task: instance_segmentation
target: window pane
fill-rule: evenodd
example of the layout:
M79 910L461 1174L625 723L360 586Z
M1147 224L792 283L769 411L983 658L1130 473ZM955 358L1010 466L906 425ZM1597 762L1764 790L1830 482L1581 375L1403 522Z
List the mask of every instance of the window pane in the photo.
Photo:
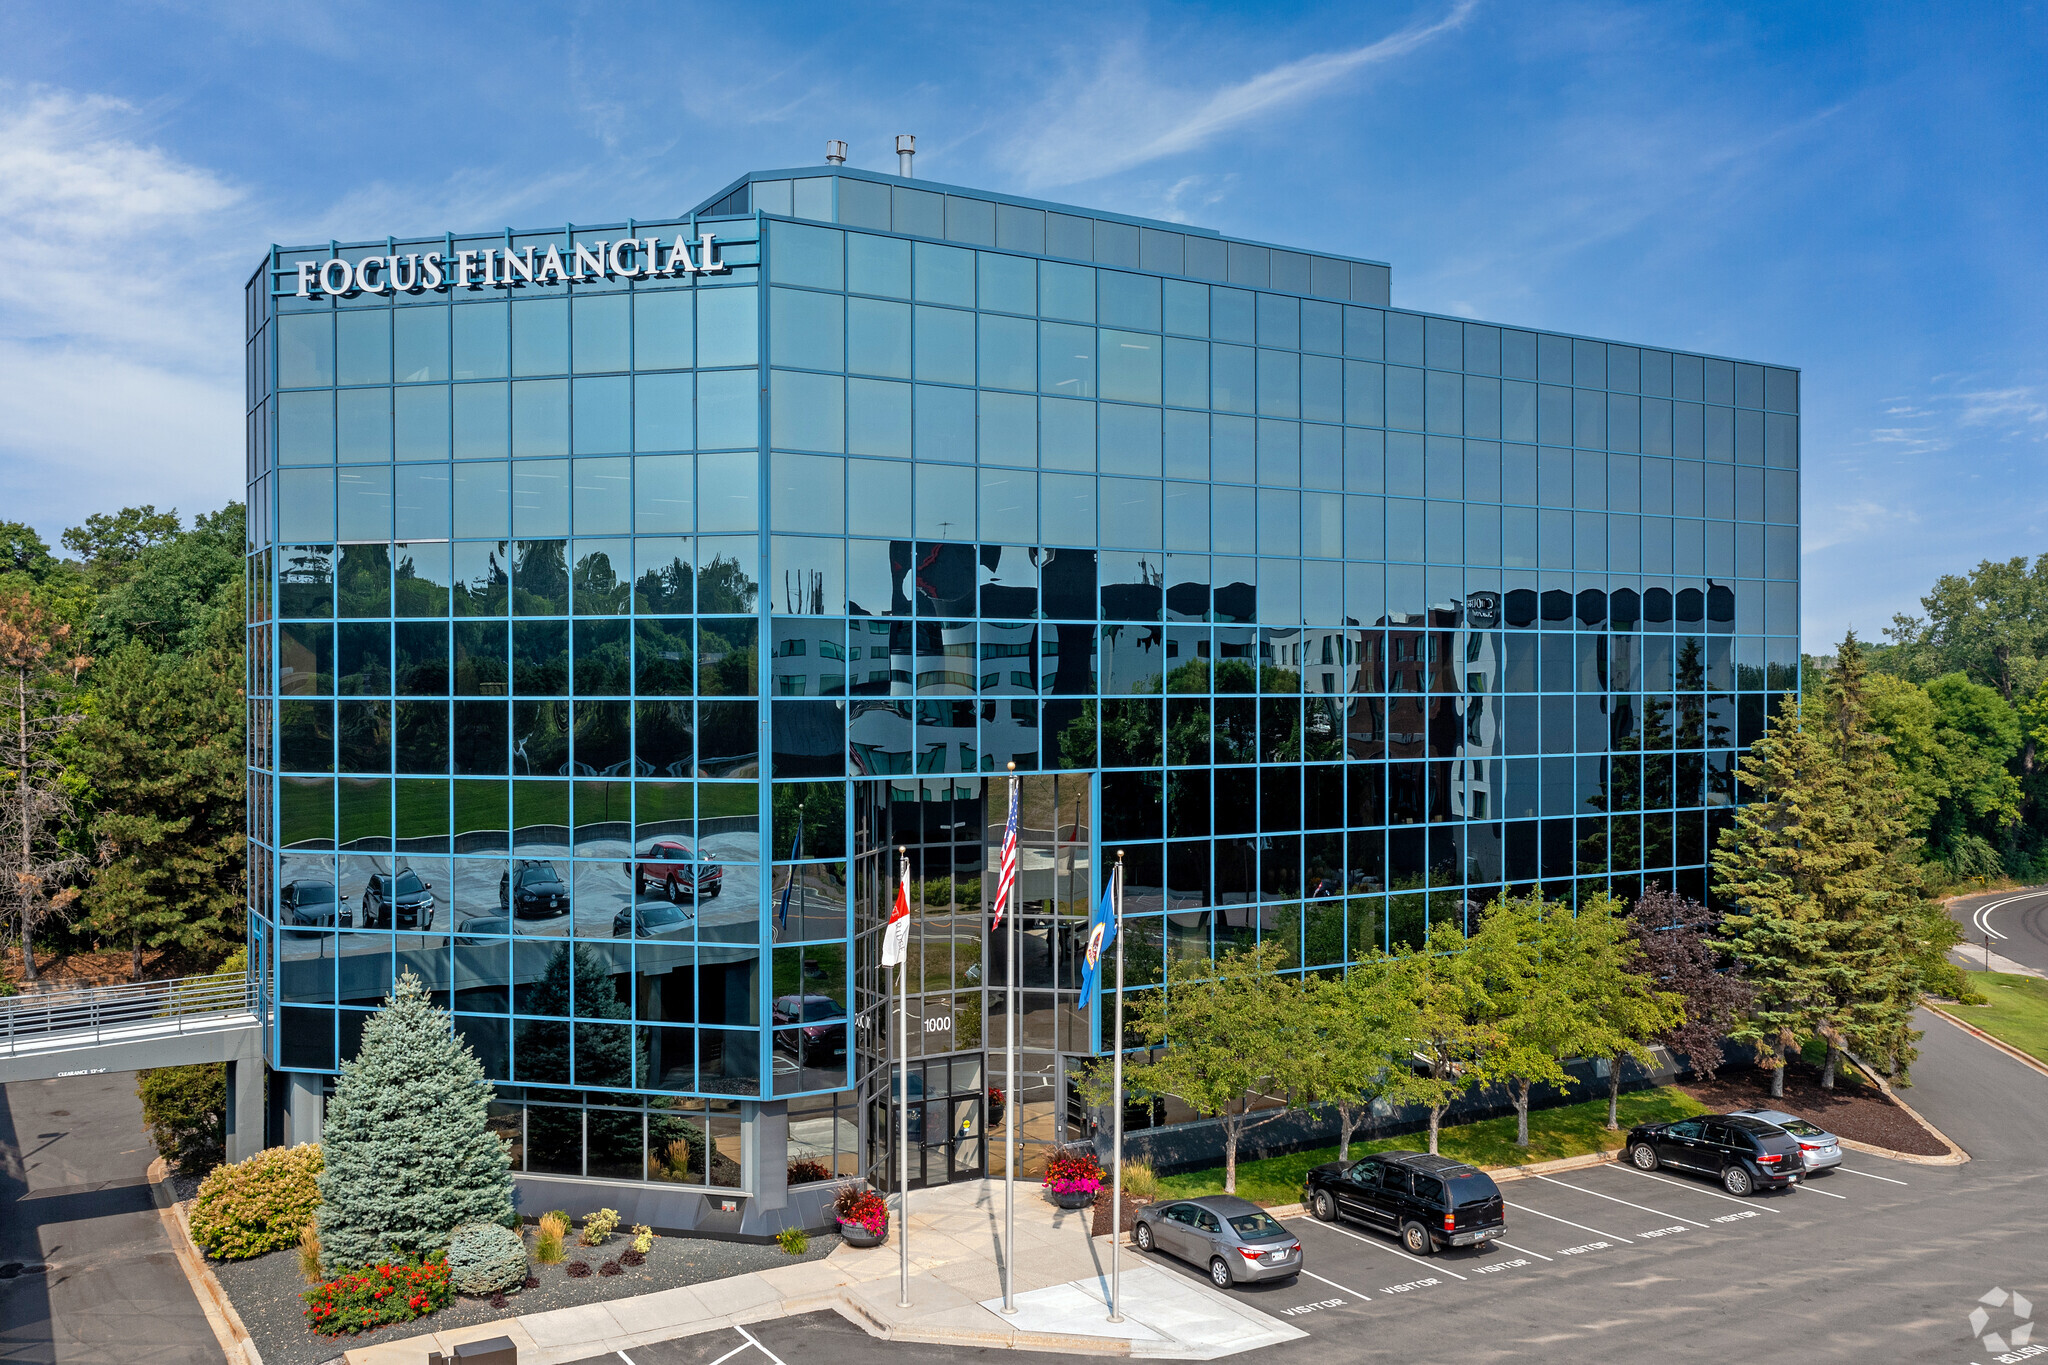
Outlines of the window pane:
M641 370L685 368L694 363L694 294L688 291L672 290L634 295L634 368Z

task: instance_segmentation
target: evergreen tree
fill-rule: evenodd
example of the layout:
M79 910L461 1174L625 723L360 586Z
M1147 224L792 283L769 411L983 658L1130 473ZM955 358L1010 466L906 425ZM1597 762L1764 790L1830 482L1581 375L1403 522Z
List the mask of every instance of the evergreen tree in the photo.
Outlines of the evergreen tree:
M419 978L408 970L367 1026L357 1058L344 1064L324 1127L319 1228L323 1271L369 1264L386 1254L418 1255L445 1247L452 1228L464 1222L511 1223L510 1150L488 1127L487 1112L494 1093L475 1054L452 1034L448 1016L433 1006Z
M1785 1055L1803 1033L1819 1032L1829 1013L1828 977L1833 946L1824 907L1827 886L1846 865L1845 847L1854 839L1842 771L1814 729L1804 727L1798 696L1791 694L1740 763L1741 780L1757 797L1737 809L1734 827L1725 831L1712 859L1719 892L1736 908L1722 920L1723 946L1741 964L1755 996L1732 1036L1755 1047L1761 1064L1771 1071L1772 1096L1782 1096Z

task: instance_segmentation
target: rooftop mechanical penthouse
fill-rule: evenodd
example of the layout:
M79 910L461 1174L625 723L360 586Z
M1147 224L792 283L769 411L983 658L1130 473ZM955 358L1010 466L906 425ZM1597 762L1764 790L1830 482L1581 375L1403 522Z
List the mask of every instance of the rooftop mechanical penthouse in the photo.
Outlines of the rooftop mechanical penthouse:
M1303 971L1341 967L1538 880L1552 896L1661 883L1703 897L1707 849L1737 800L1734 763L1797 668L1798 372L1394 309L1385 264L1233 240L1210 231L830 166L749 174L685 214L597 226L273 248L247 287L252 946L268 1007L273 1139L317 1137L325 1088L399 971L422 976L486 1066L530 1207L605 1205L660 1228L751 1235L825 1223L830 1179L894 1169L890 1097L908 1091L914 1180L980 1178L1005 1108L1018 1105L1028 1162L1094 1128L1068 1069L1101 1050L1106 1003L1077 1007L1088 907L1119 848L1127 863L1131 990L1159 989L1164 961L1268 937ZM1010 762L1022 773L1022 1093L996 1094L1008 961L986 928ZM900 844L913 861L910 1075L894 1080L893 1014L877 956ZM1132 1123L1186 1121L1172 1100Z

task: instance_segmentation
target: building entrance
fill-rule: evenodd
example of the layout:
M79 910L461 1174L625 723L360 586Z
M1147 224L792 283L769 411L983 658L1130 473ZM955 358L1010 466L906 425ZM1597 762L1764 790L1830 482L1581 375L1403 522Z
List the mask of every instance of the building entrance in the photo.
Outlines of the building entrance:
M909 1083L909 1178L912 1188L934 1187L958 1180L979 1180L988 1174L985 1134L990 1103L981 1054L965 1054L952 1057L912 1060ZM869 1108L870 1182L879 1188L894 1189L899 1181L897 1154L900 1129L897 1108L898 1086L892 1069L888 1095L872 1098Z

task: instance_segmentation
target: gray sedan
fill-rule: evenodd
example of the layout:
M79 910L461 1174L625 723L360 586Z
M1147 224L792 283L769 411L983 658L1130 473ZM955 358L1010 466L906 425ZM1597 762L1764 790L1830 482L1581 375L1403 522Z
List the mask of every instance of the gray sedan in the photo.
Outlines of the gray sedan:
M1143 1210L1133 1228L1133 1240L1141 1251L1161 1250L1207 1269L1212 1282L1221 1289L1235 1284L1269 1280L1291 1280L1303 1269L1302 1245L1286 1228L1257 1205L1236 1196L1219 1195L1166 1203Z
M1747 1109L1734 1111L1778 1126L1799 1141L1805 1168L1808 1172L1817 1173L1840 1165L1843 1159L1839 1139L1833 1134L1804 1119L1784 1111L1769 1109Z

